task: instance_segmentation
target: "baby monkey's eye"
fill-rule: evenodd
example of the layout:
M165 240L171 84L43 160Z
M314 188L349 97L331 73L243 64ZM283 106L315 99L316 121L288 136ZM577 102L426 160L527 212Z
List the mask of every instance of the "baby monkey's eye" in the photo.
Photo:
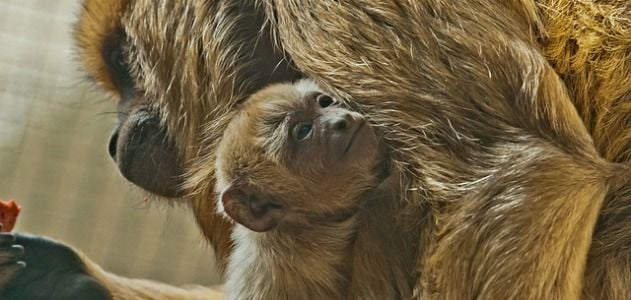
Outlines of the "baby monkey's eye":
M293 131L294 138L298 141L300 141L304 140L308 137L309 137L312 131L313 125L312 123L299 123L294 126Z
M321 94L317 96L316 99L318 103L321 108L325 108L335 104L335 100L330 96L323 94Z

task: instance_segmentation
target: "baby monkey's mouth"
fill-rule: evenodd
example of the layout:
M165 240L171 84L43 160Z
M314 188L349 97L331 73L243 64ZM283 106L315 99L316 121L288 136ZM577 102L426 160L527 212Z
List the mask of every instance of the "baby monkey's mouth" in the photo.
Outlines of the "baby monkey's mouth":
M364 120L362 120L357 123L359 123L349 139L345 148L343 152L343 155L346 155L352 147L357 137L361 132L361 131L364 127L366 123L366 121Z

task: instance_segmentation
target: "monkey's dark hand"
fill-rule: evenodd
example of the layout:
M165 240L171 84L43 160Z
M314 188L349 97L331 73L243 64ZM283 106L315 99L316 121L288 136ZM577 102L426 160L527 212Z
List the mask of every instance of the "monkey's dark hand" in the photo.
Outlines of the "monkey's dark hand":
M112 299L107 290L102 284L89 274L77 253L66 245L41 237L17 233L0 233L0 240L0 286L4 283L3 278L9 280L0 291L0 299L12 300L23 299L35 300L44 299Z
M4 285L14 277L19 271L23 269L25 265L23 261L20 260L23 254L23 247L15 244L15 236L9 232L0 232L0 286ZM0 231L2 227L0 223Z

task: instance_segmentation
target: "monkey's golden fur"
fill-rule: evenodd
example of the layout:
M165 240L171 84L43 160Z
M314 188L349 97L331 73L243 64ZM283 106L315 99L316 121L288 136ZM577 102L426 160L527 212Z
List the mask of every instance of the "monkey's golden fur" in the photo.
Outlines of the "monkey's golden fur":
M216 247L220 260L229 253L228 224L214 214L213 175L214 148L230 116L231 107L270 80L245 66L270 35L293 62L285 62L280 68L292 65L339 95L355 102L383 128L394 158L393 169L401 175L401 199L412 228L420 228L415 297L454 299L576 299L631 299L631 255L628 236L631 231L631 186L619 177L622 173L600 158L614 162L628 162L631 157L631 61L629 55L631 40L631 7L627 1L522 0L496 1L379 0L317 1L295 0L262 0L256 5L247 1L141 0L119 5L119 0L87 1L78 30L82 59L92 76L111 92L116 93L99 62L100 48L113 24L119 24L126 36L127 54L139 90L162 112L164 121L188 163L188 198L203 233ZM100 10L102 1L121 9L111 14ZM257 41L258 29L265 19L267 24Z
M604 179L613 174L598 157L587 132L575 111L563 85L534 44L537 32L529 31L537 23L521 14L524 10L482 1L453 4L425 1L402 8L394 4L362 4L358 1L335 5L324 2L291 1L268 6L268 14L276 16L271 25L280 41L299 69L363 105L374 121L382 124L386 139L393 149L394 165L402 175L403 199L410 205L406 211L428 216L426 223L419 226L423 233L418 265L417 296L451 299L485 298L494 299L574 299L581 295L584 269L594 227L609 183ZM324 11L333 16L334 26L319 18Z

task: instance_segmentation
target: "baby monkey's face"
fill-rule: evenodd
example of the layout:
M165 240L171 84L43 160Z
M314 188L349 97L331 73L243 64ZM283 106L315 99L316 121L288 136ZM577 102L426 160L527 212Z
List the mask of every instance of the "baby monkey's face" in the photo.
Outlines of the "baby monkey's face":
M293 84L273 85L253 95L243 105L228 126L218 147L216 160L217 188L220 198L219 208L235 221L255 231L267 231L280 225L290 225L307 224L311 221L339 218L357 209L361 193L376 185L380 153L380 144L374 131L363 115L348 109L340 102L323 92L311 81L303 80Z

